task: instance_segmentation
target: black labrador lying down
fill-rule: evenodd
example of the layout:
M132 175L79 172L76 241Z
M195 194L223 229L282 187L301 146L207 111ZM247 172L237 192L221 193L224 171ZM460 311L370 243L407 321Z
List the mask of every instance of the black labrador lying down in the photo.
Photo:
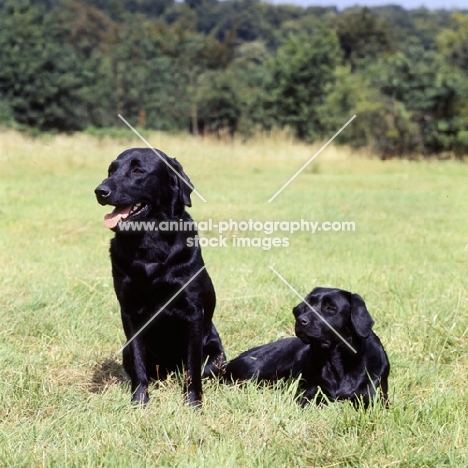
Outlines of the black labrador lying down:
M301 407L314 400L316 403L325 402L318 390L330 400L351 400L357 407L361 402L367 407L371 399L375 397L378 389L383 402L387 404L388 378L390 367L386 353L377 335L372 331L373 321L362 298L358 295L343 290L319 287L315 289L305 298L310 307L303 301L292 310L296 319L295 331L298 338L287 338L248 350L228 363L225 378L229 381L239 381L253 379L272 382L282 378L293 378L302 377L300 388L302 394Z
M161 152L160 157L150 149L129 149L121 154L110 165L107 178L94 190L99 204L115 206L113 212L105 216L104 225L116 232L110 248L114 287L120 306L123 325L128 344L123 350L123 366L131 381L133 403L144 403L148 401L148 384L150 379L163 379L172 371L186 369L184 391L191 405L200 406L202 397L202 377L218 373L225 365L225 356L220 338L212 321L216 300L213 284L206 270L200 248L193 240L197 232L184 206L191 206L192 185L179 162ZM140 329L179 291L185 287L139 335ZM167 228L169 221L173 221L173 230ZM145 227L138 222L152 222ZM190 284L185 285L201 270ZM174 229L178 222L181 229Z

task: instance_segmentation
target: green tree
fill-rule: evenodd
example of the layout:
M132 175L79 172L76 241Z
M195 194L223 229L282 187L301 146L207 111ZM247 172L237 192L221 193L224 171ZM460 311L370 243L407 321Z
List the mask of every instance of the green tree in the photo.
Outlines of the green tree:
M412 115L411 120L418 125L420 140L419 149L425 153L430 154L444 152L460 151L460 145L459 134L464 131L468 122L465 114L461 111L468 97L466 79L461 72L448 65L440 55L432 51L426 51L418 47L410 48L407 54L399 53L376 65L374 70L369 71L374 76L373 81L383 94L395 101L402 103Z
M116 112L123 114L136 124L138 115L147 117L138 121L141 125L145 120L148 127L164 130L178 130L191 128L194 134L198 135L198 105L204 77L208 72L225 68L229 62L232 53L229 44L223 44L210 36L204 36L184 27L184 22L177 22L169 27L156 20L143 21L137 17L129 17L119 31L117 40L112 52L112 63L115 93L117 98Z
M112 48L110 56L113 81L112 87L116 103L113 115L121 114L135 125L143 125L161 130L172 131L187 128L189 111L185 80L174 67L174 58L171 54L178 37L173 29L165 26L154 20L143 21L139 18L133 16L128 18L126 23L120 26L115 43Z
M157 17L161 15L169 8L175 4L174 0L87 0L85 3L93 6L99 9L114 21L125 22L128 14L137 14L144 15L149 18Z
M211 71L204 74L199 80L199 86L197 90L197 108L198 126L205 133L215 133L219 136L223 131L227 131L231 136L236 132L241 113L241 106L238 94L239 90L238 82L235 80L234 75L225 71Z
M45 130L73 131L84 128L87 123L87 109L85 97L83 93L83 85L86 81L86 73L73 47L68 44L62 43L56 33L57 29L53 15L26 2L8 2L4 5L0 21L0 97L8 103L13 117L19 123Z
M198 104L203 87L203 79L209 71L225 69L229 63L232 55L232 50L229 36L223 44L210 36L204 36L200 34L176 28L174 38L176 40L171 43L170 48L168 52L172 59L173 68L185 85L186 92L185 97L190 107L190 121L191 129L194 135L199 135L199 130L198 125L199 121L198 112Z
M450 62L468 73L468 14L456 13L452 15L453 28L443 30L437 37L437 42L439 50L446 58Z
M345 62L350 64L353 72L364 60L366 63L375 59L392 50L392 46L388 31L388 26L376 19L368 8L364 8L359 11L352 11L349 13L343 13L338 19L336 29Z
M113 77L110 56L110 47L115 41L115 24L97 8L70 0L64 0L55 8L50 4L48 10L33 6L27 2L19 3L7 2L3 9L1 37L4 46L0 52L0 91L10 108L10 114L18 122L44 130L74 131L82 129L89 125L104 126L115 123L116 103L112 83Z
M305 34L291 35L282 47L281 46L271 64L271 81L267 87L269 95L266 105L268 112L280 126L290 126L299 138L309 140L320 138L324 128L319 110L334 82L335 76L335 68L340 60L339 46L337 38L334 32L324 28L318 28L311 34Z
M101 10L81 2L70 0L64 0L60 7L52 10L50 14L55 18L56 23L54 36L62 43L73 48L74 53L82 68L84 79L82 83L82 93L87 109L87 124L98 127L108 126L116 124L116 112L117 106L113 83L111 50L116 42L118 25L107 17Z
M239 120L237 124L237 130L241 133L244 138L248 138L254 134L256 129L271 128L275 123L272 119L272 115L265 111L265 103L267 99L267 83L271 83L271 72L267 64L270 57L265 43L257 41L240 44L235 51L234 57L227 70L236 86L236 94L238 101L237 105L240 109Z
M418 127L412 120L412 113L407 110L404 104L384 95L372 82L372 80L367 73L352 73L349 65L337 68L336 79L336 85L328 95L321 110L323 122L328 127L330 134L343 124L343 116L350 116L355 114L357 118L352 122L352 130L341 133L337 139L339 143L349 144L353 147L369 147L384 159L408 154L415 150L419 141Z

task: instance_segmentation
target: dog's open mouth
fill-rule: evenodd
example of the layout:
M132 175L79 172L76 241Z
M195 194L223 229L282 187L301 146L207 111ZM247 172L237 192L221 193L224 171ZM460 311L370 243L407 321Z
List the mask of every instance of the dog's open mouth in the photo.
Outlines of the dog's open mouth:
M120 221L128 220L137 216L144 212L147 209L148 205L141 203L137 203L133 205L123 206L116 206L112 213L106 214L104 218L104 225L106 228L113 229L117 226Z

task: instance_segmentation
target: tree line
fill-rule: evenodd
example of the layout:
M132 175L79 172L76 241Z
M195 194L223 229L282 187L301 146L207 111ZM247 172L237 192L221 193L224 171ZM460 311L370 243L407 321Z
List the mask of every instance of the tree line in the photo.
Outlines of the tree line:
M273 5L254 0L190 0L180 3L170 0L95 0L86 2L70 0L0 0L0 124L49 131L72 132L92 128L106 128L118 125L117 114L121 114L136 127L168 131L189 131L195 134L238 134L247 139L255 132L287 127L298 138L308 142L328 139L355 113L357 117L350 130L342 133L338 141L357 148L369 147L383 158L416 154L463 157L468 151L468 12L432 11L424 9L408 10L395 6L345 9Z

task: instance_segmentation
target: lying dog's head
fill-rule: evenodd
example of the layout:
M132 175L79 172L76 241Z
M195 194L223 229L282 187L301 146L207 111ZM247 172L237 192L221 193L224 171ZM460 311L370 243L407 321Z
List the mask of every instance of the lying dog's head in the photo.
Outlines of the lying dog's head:
M322 348L329 348L342 340L333 330L339 333L344 339L349 340L356 337L361 339L368 337L371 332L374 323L363 300L359 295L338 289L318 287L314 289L306 298L307 305L304 301L293 309L293 313L296 319L295 330L298 337L306 344L318 343Z
M114 229L121 220L130 221L135 221L147 219L158 219L163 215L167 217L176 217L181 215L185 206L191 206L190 194L194 188L179 162L158 150L159 155L149 148L135 148L124 151L109 165L108 176L95 190L96 198L101 205L110 205L115 207L112 213L106 215L104 223L107 228Z

